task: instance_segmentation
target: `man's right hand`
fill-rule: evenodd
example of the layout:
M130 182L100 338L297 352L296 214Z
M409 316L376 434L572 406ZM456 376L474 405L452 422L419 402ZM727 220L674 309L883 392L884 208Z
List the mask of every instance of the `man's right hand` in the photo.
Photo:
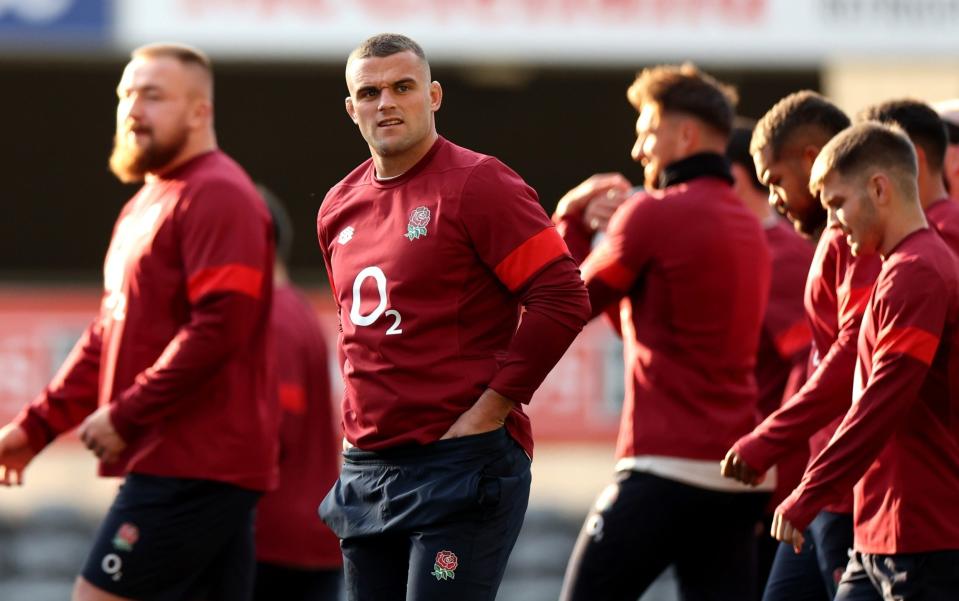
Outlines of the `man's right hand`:
M584 218L589 216L589 221L584 220L584 224L592 231L603 229L610 216L617 206L623 202L632 188L632 184L621 173L602 173L593 175L566 193L559 201L556 211L556 216L562 218L568 215L576 215ZM586 215L587 208L596 201L599 203L594 215Z
M0 429L0 486L23 485L23 471L36 454L29 445L26 432L19 426L15 424L8 424Z
M732 449L730 449L721 463L721 472L724 477L730 478L751 486L756 486L765 480L765 473L760 473L749 466L741 456Z

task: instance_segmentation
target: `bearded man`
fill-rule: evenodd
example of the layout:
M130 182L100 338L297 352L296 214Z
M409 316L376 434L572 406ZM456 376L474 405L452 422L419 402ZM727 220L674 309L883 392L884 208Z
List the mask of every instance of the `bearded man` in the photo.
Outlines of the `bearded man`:
M252 591L254 506L262 492L276 485L278 407L267 357L274 247L270 215L245 171L217 148L213 124L213 80L209 58L193 48L172 44L154 44L135 49L118 85L117 130L110 166L120 181L145 183L121 211L104 264L104 290L100 310L50 384L14 421L0 430L0 484L23 484L23 471L32 458L58 436L79 426L80 439L100 460L100 475L125 477L74 587L73 600L170 599L249 599Z

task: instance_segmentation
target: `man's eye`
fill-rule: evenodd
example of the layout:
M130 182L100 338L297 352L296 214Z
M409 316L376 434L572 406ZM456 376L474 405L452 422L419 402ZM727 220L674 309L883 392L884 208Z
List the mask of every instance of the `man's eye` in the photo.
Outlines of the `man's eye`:
M401 84L396 87L397 91L401 92L405 92L409 90L409 86L405 84Z

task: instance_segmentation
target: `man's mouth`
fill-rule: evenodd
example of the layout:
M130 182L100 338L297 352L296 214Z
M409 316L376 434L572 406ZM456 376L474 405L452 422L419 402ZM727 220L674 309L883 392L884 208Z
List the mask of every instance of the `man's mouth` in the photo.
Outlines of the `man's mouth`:
M392 118L390 119L386 119L378 122L378 127L386 127L403 124L403 120L396 118Z

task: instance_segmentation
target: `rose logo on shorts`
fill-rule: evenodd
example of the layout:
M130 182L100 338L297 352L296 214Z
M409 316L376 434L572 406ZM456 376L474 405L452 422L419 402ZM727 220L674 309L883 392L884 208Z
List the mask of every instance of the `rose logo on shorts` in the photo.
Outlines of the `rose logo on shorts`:
M404 236L412 241L422 236L426 236L427 232L426 227L429 223L431 216L430 210L424 206L420 206L411 211L407 232Z
M455 579L455 571L458 565L458 558L452 551L444 550L437 553L435 560L433 572L431 574L439 580Z
M127 551L132 551L135 544L138 540L139 536L139 530L133 523L123 523L118 530L112 542L114 547L118 550Z

